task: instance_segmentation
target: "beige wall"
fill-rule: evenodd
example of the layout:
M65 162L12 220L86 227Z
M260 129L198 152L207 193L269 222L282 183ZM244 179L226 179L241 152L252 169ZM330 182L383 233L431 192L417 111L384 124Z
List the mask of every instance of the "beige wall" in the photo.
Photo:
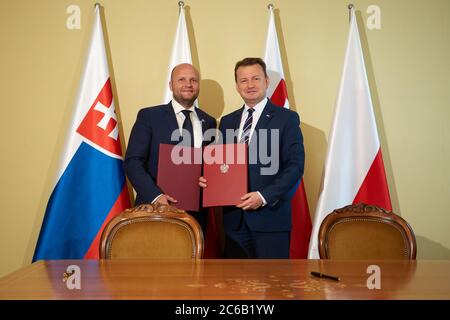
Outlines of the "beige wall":
M394 210L410 222L418 237L418 258L450 259L450 128L450 0L353 0L358 12L360 28ZM52 0L26 1L0 0L0 127L1 173L0 276L30 263L52 185L66 128L77 88L93 18L93 0ZM348 29L347 0L274 0L291 103L301 116L307 154L305 181L311 212L314 214L335 99L338 88ZM112 68L125 137L128 137L137 112L142 107L161 103L165 83L167 67L178 16L177 1L157 0L102 0L112 63ZM236 108L242 101L234 89L232 70L236 61L242 57L263 55L268 19L267 0L186 0L194 64L199 67L203 78L200 102L204 109L218 118ZM80 5L82 16L80 30L67 30L66 25L66 8L72 4ZM365 10L373 3L381 8L381 30L368 30L365 25L368 15Z

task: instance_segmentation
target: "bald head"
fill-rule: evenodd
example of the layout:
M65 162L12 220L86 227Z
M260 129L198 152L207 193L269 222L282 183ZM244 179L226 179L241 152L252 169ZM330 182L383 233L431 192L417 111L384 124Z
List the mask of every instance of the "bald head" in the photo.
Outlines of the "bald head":
M177 65L172 69L170 79L170 81L174 81L173 80L174 73L179 72L177 71L181 69L186 70L192 70L196 73L198 80L200 77L198 70L195 67L188 63L182 63Z
M193 104L197 98L199 94L199 73L192 65L187 63L183 63L178 65L174 67L171 73L171 79L169 83L169 86L173 94L173 98L185 108L190 108Z

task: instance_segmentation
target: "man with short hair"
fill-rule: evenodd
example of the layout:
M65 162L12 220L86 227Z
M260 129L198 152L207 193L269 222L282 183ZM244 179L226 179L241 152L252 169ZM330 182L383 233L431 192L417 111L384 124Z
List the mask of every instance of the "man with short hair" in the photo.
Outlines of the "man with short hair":
M171 78L169 85L173 95L172 101L165 105L144 108L140 110L131 132L127 149L125 156L124 167L126 174L137 193L135 205L147 203L176 204L177 200L170 195L164 193L156 184L159 150L159 144L177 144L181 141L175 141L171 139L173 133L178 130L185 130L187 127L193 136L183 138L183 144L187 140L190 146L200 148L209 142L203 140L203 134L206 130L216 128L216 119L193 105L199 94L200 86L200 79L198 71L190 64L185 63L175 66L171 73ZM204 232L206 228L206 212L188 212L198 220Z
M304 170L304 149L299 117L297 113L288 109L276 106L265 96L269 82L264 61L259 58L245 58L237 63L234 70L235 76L236 88L244 101L244 106L222 118L219 128L222 137L226 143L248 143L249 160L248 173L248 193L241 197L242 202L236 206L228 206L223 208L223 223L226 236L225 256L229 258L289 258L291 219L291 207L290 202ZM230 130L238 131L233 141L225 141ZM201 176L199 185L207 188L207 181ZM265 152L269 156L270 164L260 157Z

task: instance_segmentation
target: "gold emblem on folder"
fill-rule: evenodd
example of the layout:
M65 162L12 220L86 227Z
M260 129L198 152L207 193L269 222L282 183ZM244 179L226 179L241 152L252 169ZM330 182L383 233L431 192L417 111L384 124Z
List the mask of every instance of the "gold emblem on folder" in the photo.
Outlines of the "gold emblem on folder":
M222 164L220 167L221 174L222 173L227 173L229 169L229 166L226 164Z

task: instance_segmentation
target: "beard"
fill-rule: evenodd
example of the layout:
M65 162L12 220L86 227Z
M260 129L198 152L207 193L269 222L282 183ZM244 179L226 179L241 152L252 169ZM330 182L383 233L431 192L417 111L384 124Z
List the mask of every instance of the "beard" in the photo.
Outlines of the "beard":
M179 103L183 106L187 106L189 107L193 105L195 101L198 97L198 92L197 94L193 94L191 97L175 94L173 94L173 98Z

